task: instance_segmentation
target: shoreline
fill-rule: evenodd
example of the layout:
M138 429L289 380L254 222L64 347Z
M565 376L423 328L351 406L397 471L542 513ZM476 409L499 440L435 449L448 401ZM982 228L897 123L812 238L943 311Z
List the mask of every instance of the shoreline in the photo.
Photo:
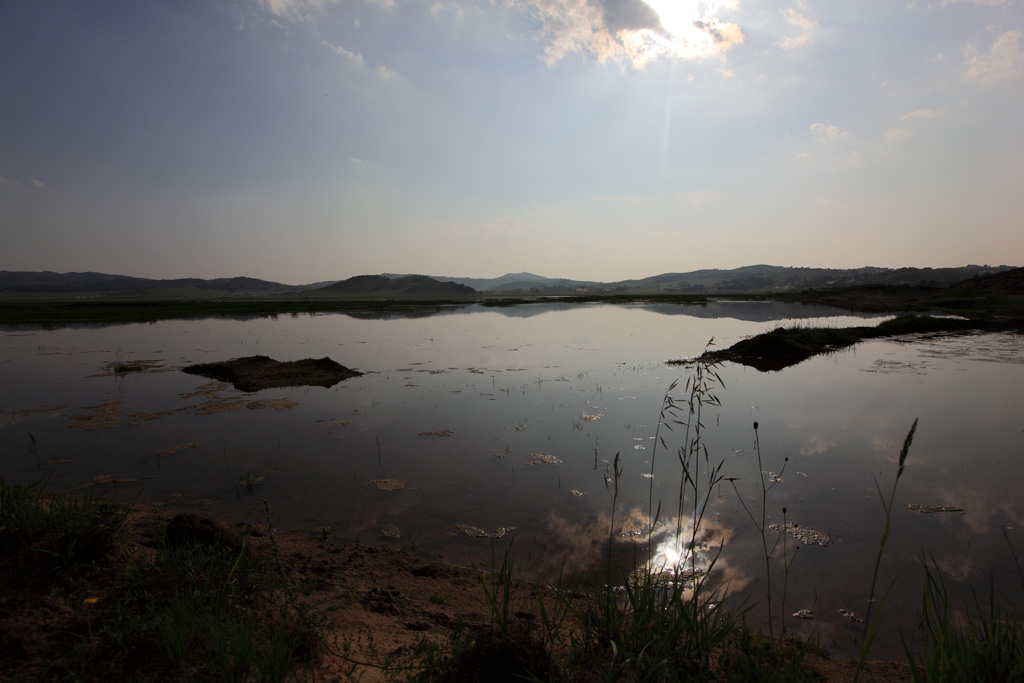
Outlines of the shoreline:
M282 531L261 524L216 521L191 515L175 515L159 508L129 503L125 507L123 527L117 533L116 548L107 559L76 564L41 581L42 575L27 576L16 571L34 562L30 549L18 554L0 570L0 600L6 615L2 633L9 655L0 658L0 675L16 679L20 675L34 677L32 653L45 658L66 650L69 633L79 631L84 623L97 631L124 606L124 564L137 561L154 567L170 547L202 547L206 551L225 552L229 560L239 554L251 555L284 579L269 601L291 603L294 613L315 615L318 631L316 660L299 669L320 680L376 682L421 671L423 653L446 651L454 634L469 632L481 637L495 628L492 598L503 589L508 627L532 644L560 603L584 610L594 605L594 597L564 590L558 600L551 585L523 583L505 577L504 567L460 567L416 558L406 551L355 544L331 544L300 531ZM832 659L820 648L809 649L804 664L822 675L824 681L852 681L856 662ZM896 662L866 662L861 681L911 681L910 666ZM581 677L558 675L555 680L594 680L581 671ZM155 587L163 580L156 574L148 580ZM45 494L49 500L66 500L67 496ZM11 652L29 654L19 663Z

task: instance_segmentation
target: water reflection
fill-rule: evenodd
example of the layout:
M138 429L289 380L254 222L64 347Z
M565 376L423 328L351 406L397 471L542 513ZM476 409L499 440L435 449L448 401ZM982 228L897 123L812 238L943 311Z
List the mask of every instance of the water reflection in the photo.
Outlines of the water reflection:
M664 432L666 447L650 480L657 417L666 389L681 372L665 359L698 355L712 336L723 345L809 313L800 307L716 304L701 308L548 304L502 309L473 306L436 310L420 317L328 315L249 319L219 319L7 332L1 338L0 475L13 482L42 481L61 491L85 486L98 495L222 517L263 521L265 497L279 526L323 530L335 541L391 545L459 564L490 562L492 546L511 539L466 536L459 525L493 532L514 527L516 565L530 578L556 579L561 569L607 580L610 555L614 582L640 565L710 567L715 587L750 606L749 622L767 619L763 537L737 500L760 509L762 495L751 423L758 420L764 471L786 471L765 504L767 524L797 523L832 537L831 546L805 545L787 534L788 578L776 550L772 578L776 600L788 579L786 615L808 608L819 618L810 623L786 616L789 628L821 634L823 644L841 653L855 651L860 628L838 610L863 611L884 518L873 480L891 483L902 439L914 418L921 421L897 495L881 581L897 580L886 607L888 625L913 628L920 594L921 554L932 553L949 580L953 601L970 599L969 580L995 580L1011 601L1024 599L1002 528L1020 548L1024 506L1016 492L1024 434L1021 423L1024 387L1021 337L1008 334L923 338L911 343L877 340L767 376L733 364L720 367L722 404L704 414L709 457L737 482L713 489L697 535L667 516L646 536L654 510L677 510L681 469L675 454L681 434ZM184 365L259 354L283 360L326 357L368 373L328 389L309 387L242 393L177 372ZM621 468L614 529L605 477L617 452ZM76 429L76 416L92 416L110 410L110 429ZM902 657L898 631L892 629L873 654ZM962 506L966 514L920 514L907 504ZM152 360L151 371L118 375L112 362ZM558 463L529 465L534 453L550 454ZM401 489L383 490L367 481L404 481ZM203 409L215 399L232 403L230 410Z

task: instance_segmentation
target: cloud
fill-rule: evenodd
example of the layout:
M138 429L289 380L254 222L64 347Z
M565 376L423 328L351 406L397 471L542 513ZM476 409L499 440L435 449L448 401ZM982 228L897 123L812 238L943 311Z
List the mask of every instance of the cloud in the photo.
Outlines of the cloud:
M611 60L625 62L637 69L660 57L690 60L698 60L723 55L733 47L744 42L744 34L738 25L718 19L720 10L736 8L736 0L705 0L701 2L670 0L510 0L509 5L535 18L546 43L544 50L545 62L550 66L570 55L577 54L591 57L601 63Z
M1013 4L1019 4L1022 0L942 0L940 6L944 7L955 4L962 3L966 3L983 6L1007 7Z
M351 51L339 45L335 45L325 40L320 44L342 57L356 68L362 70L367 68L362 55ZM372 70L376 75L383 80L392 81L399 81L403 80L402 76L397 72L387 66L381 65Z
M377 67L375 71L379 77L385 80L393 81L402 80L401 75L387 66L382 65Z
M964 80L987 84L1009 79L1020 74L1024 65L1024 57L1020 49L1021 31L1006 31L998 36L993 42L987 53L979 52L976 44L969 44L964 50L966 68L963 76Z
M794 49L806 46L810 41L810 35L804 34L798 37L787 37L777 43L777 45L786 49Z
M810 43L811 33L818 29L819 25L817 21L806 17L801 10L806 10L806 6L804 2L798 2L797 6L799 9L788 8L779 10L788 23L804 30L799 36L785 38L776 44L785 49L794 49L803 47Z
M890 127L885 133L886 142L890 144L895 144L910 137L911 133L903 128L895 127Z
M816 29L819 25L818 21L806 18L801 12L791 8L781 10L783 15L789 23L808 31ZM799 9L806 9L805 3L798 3Z
M32 185L33 185L38 188L42 188L46 186L43 183L37 179L32 179L31 181Z
M359 67L364 67L364 60L362 55L348 50L341 46L332 44L324 39L321 44L342 57L343 57L348 61Z
M436 2L430 7L429 12L434 18L438 18L444 10L452 13L457 20L463 19L465 15L465 7L460 0L445 0L444 2L440 1Z
M604 23L608 30L614 33L624 29L661 29L661 23L658 15L644 0L594 0L596 4L602 8Z
M17 180L0 176L0 186L12 186L20 184Z
M899 120L913 125L915 122L933 119L943 116L944 112L940 110L926 110L925 109L908 112L902 115ZM885 134L886 142L890 144L896 144L911 137L913 133L905 128L898 126L893 126L888 128Z
M818 144L823 145L828 145L849 136L848 132L842 130L836 126L819 123L814 123L809 126L812 135Z
M610 60L628 63L637 69L661 57L688 60L699 60L723 55L746 39L740 27L719 17L720 12L738 8L738 0L505 0L504 6L526 14L535 20L542 38L545 62L550 66L570 55L582 55L603 63ZM292 21L312 21L331 6L342 6L340 0L256 0L259 4L276 17ZM430 14L436 18L444 11L453 11L460 19L464 9L461 2L439 0L428 7ZM368 3L388 9L395 7L395 0L363 0Z
M276 16L292 20L311 20L314 14L324 11L328 6L341 4L340 0L257 0L257 2ZM392 9L395 4L395 0L364 0L369 4L377 5L385 9Z
M942 115L943 111L925 110L917 110L904 114L901 118L901 120L923 119L929 119L936 118Z

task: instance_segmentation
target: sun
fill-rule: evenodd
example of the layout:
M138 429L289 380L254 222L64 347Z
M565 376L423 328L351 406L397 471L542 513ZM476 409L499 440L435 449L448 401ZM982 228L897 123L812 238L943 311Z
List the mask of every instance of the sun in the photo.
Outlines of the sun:
M742 43L744 38L741 29L735 24L721 20L718 15L724 10L737 9L738 0L644 0L659 17L662 33L650 31L649 36L658 46L658 52L685 59L700 59L723 53L737 43Z

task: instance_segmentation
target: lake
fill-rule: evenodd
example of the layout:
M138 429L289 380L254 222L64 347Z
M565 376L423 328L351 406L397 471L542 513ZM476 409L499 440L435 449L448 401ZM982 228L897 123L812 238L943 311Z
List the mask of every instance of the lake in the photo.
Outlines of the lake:
M650 556L674 544L685 426L659 427L659 415L671 383L682 378L672 395L681 404L693 366L668 365L665 360L697 357L713 337L717 348L778 326L877 324L841 310L766 302L716 302L706 306L545 303L500 307L472 305L420 309L410 313L293 315L273 318L179 320L107 326L38 327L5 325L0 363L0 475L9 483L44 482L51 491L80 491L226 519L266 522L341 541L397 547L454 564L486 566L509 545L522 578L555 580L560 572L606 577L610 553L617 578L648 560L650 514L662 505ZM827 547L786 534L787 578L778 544L772 569L774 612L791 630L814 635L837 655L855 653L885 518L877 489L890 496L903 440L915 418L920 420L896 494L879 586L893 585L873 658L903 657L898 628L914 629L923 583L922 557L935 560L957 606L994 584L1011 605L1024 598L1013 549L1024 550L1024 504L1018 492L1024 447L1024 338L1011 333L871 341L770 374L728 363L718 366L717 405L704 404L700 473L721 463L723 480L710 488L693 562L706 566L715 555L711 581L736 604L747 599L749 624L766 623L766 576L760 524L762 487L776 480L765 501L766 524L792 523L828 538ZM253 355L289 360L328 357L367 374L331 386L271 389L251 394L180 372L181 366ZM114 375L115 364L136 364L144 371ZM907 505L963 508L928 514ZM788 616L805 608L818 618L804 621ZM621 472L616 486L612 465L618 453ZM683 527L689 524L694 502L688 499ZM781 536L765 529L768 544ZM762 467L755 451L755 420Z

